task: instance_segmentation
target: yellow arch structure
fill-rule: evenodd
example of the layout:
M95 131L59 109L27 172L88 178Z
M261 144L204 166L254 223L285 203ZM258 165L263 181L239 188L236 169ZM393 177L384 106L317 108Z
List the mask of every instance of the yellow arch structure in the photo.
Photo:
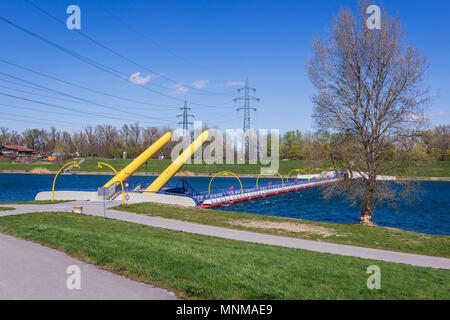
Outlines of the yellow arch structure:
M171 132L167 132L133 161L123 169L113 178L107 183L102 187L106 188L110 186L115 183L119 183L120 181L124 182L132 175L146 162L157 152L165 145L170 141L171 137Z
M268 172L272 172L277 174L280 178L282 182L282 191L284 188L284 181L280 173L277 171L273 169L267 169ZM264 173L260 173L257 177L256 184L256 188L258 188L258 183L260 176Z
M309 173L302 169L294 169L292 170L288 173L286 182L288 182L289 178L292 173L296 172L300 173L301 172L305 173L307 176L308 174Z
M239 181L241 189L241 196L243 196L243 188L242 183L238 176L235 174L229 171L223 171L214 175L210 181L208 189L208 193L210 196L210 190L212 182L217 176L222 175L226 176L231 175L235 177Z
M106 163L102 162L98 162L98 168L102 168L103 164L104 165L112 169L116 174L116 176L119 176L119 173L110 165ZM122 180L120 180L120 182L122 190L122 205L126 204L125 203L125 195L124 188Z
M80 167L77 163L77 161L74 161L67 163L61 167L55 176L54 181L53 179L52 192L52 203L54 203L54 191L56 180L59 175L63 169L70 165L72 165L76 168L80 168Z
M206 129L201 135L196 138L189 148L185 149L180 156L175 159L169 167L164 170L161 174L144 192L150 192L154 193L160 191L164 186L177 172L185 163L187 161L191 158L195 151L201 147L208 138L209 134Z

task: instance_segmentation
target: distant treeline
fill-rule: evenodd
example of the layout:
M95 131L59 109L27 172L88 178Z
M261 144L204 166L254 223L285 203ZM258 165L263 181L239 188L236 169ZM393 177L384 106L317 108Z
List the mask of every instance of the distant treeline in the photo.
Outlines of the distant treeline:
M95 127L87 127L80 131L72 133L54 128L49 130L41 129L26 129L21 133L4 127L0 128L0 145L18 145L25 146L40 152L55 152L67 155L81 154L85 157L94 156L112 158L121 158L125 151L130 158L136 157L171 128L142 127L137 124L125 124L120 129L109 125L99 125ZM395 160L398 154L409 154L410 158L423 160L427 159L442 160L448 161L450 138L450 125L438 126L431 130L422 131L413 135L401 145L386 145L383 157L387 160ZM329 151L333 146L334 141L339 138L337 134L322 131L302 133L298 130L285 132L280 138L280 159L300 160L305 159L325 159L329 157ZM171 140L161 151L164 155L169 156L173 147L177 142Z

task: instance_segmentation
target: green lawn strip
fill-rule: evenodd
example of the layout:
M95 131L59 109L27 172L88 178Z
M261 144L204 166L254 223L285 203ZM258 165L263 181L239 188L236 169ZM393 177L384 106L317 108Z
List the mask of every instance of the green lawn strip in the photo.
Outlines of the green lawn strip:
M74 200L55 200L53 203L52 200L34 200L32 201L22 201L4 202L0 202L0 205L41 205L54 204L71 202Z
M52 172L58 171L59 169L59 165L55 163L11 163L8 159L4 158L0 159L0 170L3 171L9 171L26 172L30 171L35 168L43 168L48 170Z
M298 238L382 249L428 255L433 256L450 257L450 236L429 235L390 228L380 227L372 227L353 224L343 224L300 220L245 213L182 207L149 203L141 203L124 206L120 206L113 209L160 217L216 226Z
M5 211L16 210L14 208L8 207L0 207L0 211Z
M128 277L175 291L180 297L198 299L449 299L450 271L404 265L265 245L216 238L150 227L116 220L104 220L98 217L64 213L33 213L23 215L0 217L0 231L61 250L75 257ZM366 271L369 265L378 265L381 270L381 290L369 290L366 286L368 275Z

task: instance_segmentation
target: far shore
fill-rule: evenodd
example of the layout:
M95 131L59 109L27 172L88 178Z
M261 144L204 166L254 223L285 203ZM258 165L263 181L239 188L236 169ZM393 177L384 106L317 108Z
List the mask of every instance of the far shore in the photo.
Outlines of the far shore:
M450 182L450 177L401 177L396 180L409 181L433 181ZM33 173L29 171L18 171L4 170L0 170L0 174L22 174L45 175L53 175L58 172L50 171L43 173ZM61 175L101 175L111 176L115 175L108 172L71 172L69 173L61 173ZM198 174L190 172L188 173L180 172L175 175L177 177L205 177L210 178L214 176L213 174ZM137 172L132 175L135 176L158 176L162 173L156 172L147 172L145 173L141 172ZM257 178L259 174L239 174L239 177L252 178ZM274 178L274 176L262 176L259 178Z

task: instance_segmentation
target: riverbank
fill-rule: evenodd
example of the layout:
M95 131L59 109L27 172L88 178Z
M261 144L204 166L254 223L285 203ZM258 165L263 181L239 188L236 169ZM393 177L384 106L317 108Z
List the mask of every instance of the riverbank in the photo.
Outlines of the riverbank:
M238 212L221 210L209 210L194 208L188 208L150 203L142 203L117 207L114 209L144 215L197 223L205 225L257 232L261 233L327 242L403 252L413 253L450 258L450 236L431 235L378 226L373 227L356 224L349 224L311 221Z
M449 270L426 268L375 260L359 258L231 240L153 227L99 217L59 212L42 212L0 217L0 232L36 242L62 251L72 256L118 274L176 292L179 298L194 299L365 299L448 299ZM383 290L366 289L367 269L371 264L380 267L383 273Z
M450 182L450 177L400 177L395 180L404 181L431 181ZM104 172L86 172L80 171L78 172L63 173L60 175L80 175L103 176L112 176L114 173ZM6 171L0 170L0 174L27 174L40 175L51 174L53 175L57 173L57 171L51 171L43 173L39 173L26 171ZM180 172L175 175L175 177L197 177L212 178L215 174L193 174L182 172ZM149 172L145 173L141 172L137 172L132 176L151 177L156 177L161 174L157 172ZM257 178L260 174L239 174L239 177L248 178ZM272 178L275 176L260 176L260 179L267 178Z

